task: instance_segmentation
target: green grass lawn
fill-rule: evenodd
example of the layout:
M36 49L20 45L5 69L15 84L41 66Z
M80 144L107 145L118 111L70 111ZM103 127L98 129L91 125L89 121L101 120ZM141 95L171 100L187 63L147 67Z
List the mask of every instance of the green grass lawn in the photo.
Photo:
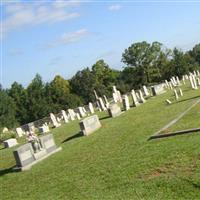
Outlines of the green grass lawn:
M17 173L11 172L10 168L15 164L12 152L16 147L9 149L0 149L0 155L1 159L0 164L0 181L1 187L0 194L3 199L30 199L35 200L54 199L200 199L200 134L197 133L147 141L148 137L153 134L179 115L195 102L200 96L200 90L189 90L188 85L183 88L184 96L180 98L178 102L175 103L172 91L159 96L150 98L146 103L136 108L132 108L128 111L116 118L108 118L108 114L105 112L98 113L103 127L88 137L81 137L78 135L79 129L78 121L71 122L60 127L52 130L56 142L58 146L62 146L63 150L51 156L34 166L28 171ZM195 128L200 126L200 103L169 129L171 130L178 130L190 128ZM167 98L174 101L172 105L166 105L165 100Z

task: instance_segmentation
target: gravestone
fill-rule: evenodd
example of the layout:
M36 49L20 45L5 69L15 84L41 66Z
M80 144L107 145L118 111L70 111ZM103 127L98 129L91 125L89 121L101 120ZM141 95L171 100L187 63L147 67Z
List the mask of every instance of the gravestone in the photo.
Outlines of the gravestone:
M101 110L105 110L103 111L107 110L106 106L105 106L103 101L101 97L98 99L98 100Z
M133 106L136 107L139 105L141 104L138 102L137 96L136 98L136 94L133 88L131 91L131 94L133 102Z
M113 99L113 100L116 104L118 100L118 95L116 93L112 93Z
M19 170L23 171L31 168L31 166L46 158L52 154L57 152L61 150L62 149L61 147L57 148L54 141L52 133L48 135L46 135L39 138L39 143L41 144L41 148L39 148L39 150L34 152L33 148L33 144L29 142L29 143L23 145L16 149L13 153L14 157L16 161L16 167L13 168L13 170Z
M94 112L94 108L92 103L90 101L88 107L91 114L95 113Z
M41 142L43 148L46 149L47 153L49 153L56 150L57 148L57 146L55 144L54 139L52 134L48 134L48 135L43 136L39 138Z
M22 129L23 128L20 127L16 128L16 132L18 137L21 137L26 134L25 133Z
M139 90L140 103L145 103L146 101L144 98L141 90Z
M35 159L33 149L31 144L30 143L26 143L28 144L25 144L19 147L13 152L16 162L16 166L19 167L19 168L24 167L30 164L35 161Z
M18 144L16 139L14 138L9 139L4 141L3 142L5 148L9 148L17 145Z
M166 99L166 103L168 104L172 104L172 102L168 99Z
M44 124L42 126L38 128L39 132L42 133L46 133L50 131L48 125Z
M61 124L57 122L56 118L53 113L50 113L50 117L54 127L59 127Z
M109 105L109 103L107 98L104 94L103 96L106 108L108 109Z
M109 112L110 117L116 117L120 115L122 113L121 110L120 105L119 107L117 103L113 103L109 105L108 114Z
M175 99L178 100L179 98L178 94L175 88L174 91Z
M68 123L69 122L68 117L65 111L66 110L61 110L61 113L63 117L65 123Z
M78 112L81 118L85 117L86 115L83 109L83 107L78 107Z
M76 116L79 121L81 118L79 113L76 113Z
M143 86L144 96L149 96L150 95L146 86L145 85Z
M152 86L151 87L153 96L159 95L165 93L166 91L164 87L164 84L160 84ZM172 89L171 85L170 88Z
M181 88L179 88L179 92L180 96L183 96L183 93Z
M7 127L4 127L2 131L2 133L5 133L9 131Z
M93 116L88 117L83 120L79 123L81 131L82 131L83 135L87 135L86 136L92 133L97 130L101 127L101 124L97 115L93 115Z
M129 110L130 108L129 99L127 95L123 95L123 98L122 96L124 110Z
M73 109L68 109L69 116L71 121L75 120L75 114Z

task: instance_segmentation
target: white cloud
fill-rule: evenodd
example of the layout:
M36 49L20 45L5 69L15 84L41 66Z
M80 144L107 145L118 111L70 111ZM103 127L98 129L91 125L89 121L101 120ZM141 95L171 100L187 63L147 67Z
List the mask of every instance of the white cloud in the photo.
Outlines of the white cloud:
M121 6L118 4L114 4L116 5L112 5L107 8L111 11L117 11L121 9Z
M5 15L6 17L1 21L2 25L2 29L1 34L4 35L9 32L15 29L27 26L31 26L44 23L55 23L57 22L69 20L80 16L80 14L76 12L70 11L66 8L73 5L76 6L79 4L77 2L73 4L73 1L58 2L54 1L54 2L48 4L43 2L37 4L33 3L27 3L19 2L11 4L7 4L3 6L5 6ZM58 6L58 5L62 5L63 6ZM65 2L65 7L64 5Z
M82 29L78 30L74 32L68 32L63 34L58 38L54 41L50 43L49 42L46 46L46 48L51 48L62 45L66 45L72 43L77 42L88 36L90 33L86 30L88 29Z

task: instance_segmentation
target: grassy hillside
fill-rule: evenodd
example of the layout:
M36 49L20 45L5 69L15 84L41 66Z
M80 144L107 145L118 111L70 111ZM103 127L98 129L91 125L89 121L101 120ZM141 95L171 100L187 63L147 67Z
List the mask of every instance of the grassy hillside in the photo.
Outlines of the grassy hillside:
M183 88L184 97L171 105L166 105L165 98L173 100L172 91L159 96L150 98L146 103L136 108L132 108L128 111L116 118L109 118L106 112L98 113L103 127L88 137L82 137L78 134L79 130L78 121L71 122L60 127L52 130L58 146L62 146L63 150L55 154L34 166L28 171L17 173L12 173L10 169L15 163L12 152L15 147L11 149L0 149L0 155L1 159L0 166L0 179L1 189L0 193L3 199L42 199L110 199L200 199L200 134L198 133L148 141L148 137L153 134L184 111L200 97L200 90L190 90L186 87ZM198 104L176 124L169 128L172 130L177 130L200 127L200 105Z

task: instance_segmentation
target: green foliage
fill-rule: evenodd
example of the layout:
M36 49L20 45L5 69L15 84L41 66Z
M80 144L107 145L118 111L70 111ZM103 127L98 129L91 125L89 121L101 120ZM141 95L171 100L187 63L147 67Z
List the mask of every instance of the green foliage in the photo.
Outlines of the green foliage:
M13 132L6 132L4 133L0 132L0 143L1 143L6 140L12 138L16 138L16 134Z
M0 128L1 128L5 127L10 128L14 127L17 123L15 116L16 114L16 106L12 98L7 94L5 90L1 89L0 92Z
M21 124L26 123L27 121L28 115L27 111L28 107L28 103L27 92L23 87L22 85L17 83L18 82L14 82L11 86L11 87L8 92L9 96L14 100L16 107L16 120Z
M30 122L45 117L48 112L48 106L46 102L45 90L45 86L40 75L38 73L27 88L27 92L28 104L28 118L27 122Z

